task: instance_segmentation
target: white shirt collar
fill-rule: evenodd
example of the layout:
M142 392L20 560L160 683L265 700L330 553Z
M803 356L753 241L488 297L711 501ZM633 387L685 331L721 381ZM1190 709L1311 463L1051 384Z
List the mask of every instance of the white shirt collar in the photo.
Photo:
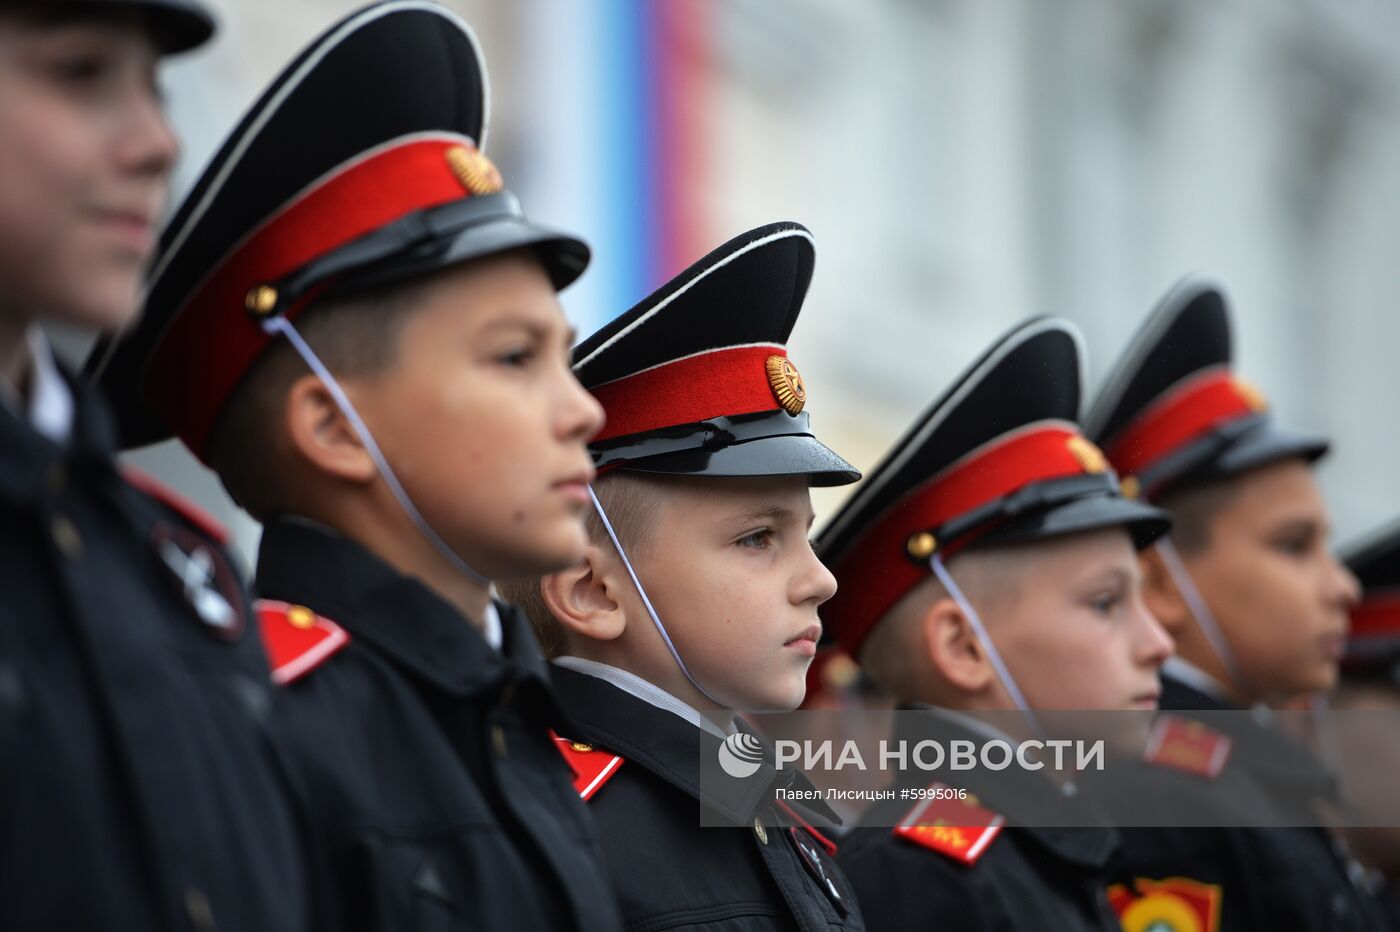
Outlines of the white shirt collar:
M488 601L482 620L482 634L489 646L498 651L502 649L503 639L503 629L498 609L494 601Z
M16 387L0 379L0 400L18 415L26 417L30 425L39 433L58 444L66 444L71 435L75 406L72 391L59 371L47 339L38 326L31 326L26 335L31 362L30 385L27 403Z
M604 680L625 692L647 703L676 715L693 725L722 739L737 730L731 721L728 732L724 731L710 719L691 706L657 686L626 670L610 665L573 656L560 656L551 661L557 666Z
M1162 673L1170 676L1218 701L1234 704L1229 698L1223 685L1215 678L1188 661L1178 656L1170 656L1163 665Z

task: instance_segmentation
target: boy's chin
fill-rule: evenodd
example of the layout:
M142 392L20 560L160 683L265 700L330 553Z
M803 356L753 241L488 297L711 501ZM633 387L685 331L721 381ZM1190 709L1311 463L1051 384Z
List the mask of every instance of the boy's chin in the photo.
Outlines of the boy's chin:
M501 564L488 574L493 579L505 582L532 579L571 568L579 564L586 552L582 535L562 534L551 540L532 540L518 543L507 551L504 547L495 552L502 557Z

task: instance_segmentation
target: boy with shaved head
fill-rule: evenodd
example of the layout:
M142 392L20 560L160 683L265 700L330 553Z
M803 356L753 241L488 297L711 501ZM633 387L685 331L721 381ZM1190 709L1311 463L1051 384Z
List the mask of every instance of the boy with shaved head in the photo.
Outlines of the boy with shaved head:
M1082 366L1079 335L1064 321L1038 318L1019 326L993 345L911 428L822 532L817 545L841 583L826 615L835 638L902 707L897 727L908 744L935 734L942 741L1049 735L1047 710L1134 710L1140 719L1157 706L1159 667L1170 652L1170 641L1143 605L1135 551L1165 532L1168 522L1158 510L1124 499L1102 456L1076 426ZM839 859L854 884L871 928L984 930L1035 927L1106 932L1117 927L1104 893L1114 873L1117 839L1096 811L1073 795L1073 773L1047 774L1013 768L957 773L901 776L901 796L874 804L844 843Z

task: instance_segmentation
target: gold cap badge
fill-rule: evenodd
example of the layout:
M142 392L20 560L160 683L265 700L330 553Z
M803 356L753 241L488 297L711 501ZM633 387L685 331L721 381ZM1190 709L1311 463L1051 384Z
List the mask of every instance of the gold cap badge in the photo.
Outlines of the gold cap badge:
M1248 382L1238 377L1233 377L1233 384L1237 392L1248 406L1255 412L1264 412L1268 406L1267 398L1260 389Z
M1085 473L1094 474L1106 472L1109 467L1106 457L1097 446L1086 438L1079 436L1071 436L1066 441L1066 447Z
M476 148L463 145L459 145L446 150L445 157L448 165L456 178L470 194L478 196L497 193L503 189L504 185L501 174L491 161Z
M1139 479L1135 476L1130 475L1122 478L1120 484L1121 491L1124 497L1130 499L1137 499L1141 493L1141 484Z
M807 397L804 383L796 367L787 357L777 354L768 356L765 365L770 384L781 406L791 415L796 415L803 410Z

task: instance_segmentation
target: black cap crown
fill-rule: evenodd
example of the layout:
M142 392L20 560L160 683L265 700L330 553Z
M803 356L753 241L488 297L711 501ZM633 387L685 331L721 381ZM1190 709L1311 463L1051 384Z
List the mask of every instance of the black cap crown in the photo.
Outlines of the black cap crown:
M1231 476L1295 456L1311 461L1327 452L1327 440L1281 427L1269 413L1263 395L1233 374L1230 317L1223 291L1206 281L1188 280L1175 287L1157 306L1107 379L1084 420L1086 433L1104 449L1131 494L1156 497L1183 484Z
M816 549L841 583L836 596L823 608L823 617L844 648L853 655L873 625L929 572L928 561L936 552L946 556L972 544L1054 537L1122 525L1142 547L1166 531L1170 523L1162 511L1122 498L1117 480L1102 454L1081 433L1075 420L1081 400L1081 339L1070 323L1048 317L1024 322L995 343L903 436L819 535Z
M607 424L590 446L599 469L618 468L663 474L722 476L804 475L816 486L855 482L860 473L816 439L810 428L806 386L784 346L800 311L813 272L814 250L811 232L797 223L777 223L752 230L722 245L575 348L575 373L607 411Z

